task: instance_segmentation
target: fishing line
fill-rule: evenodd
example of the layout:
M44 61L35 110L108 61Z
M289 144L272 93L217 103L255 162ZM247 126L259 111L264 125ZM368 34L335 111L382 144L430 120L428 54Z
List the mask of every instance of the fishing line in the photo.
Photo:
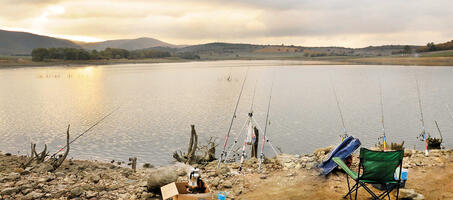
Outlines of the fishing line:
M418 101L420 113L420 117L421 116L420 120L422 124L422 133L418 136L423 138L425 145L425 155L428 156L428 153L427 136L425 128L424 117L422 107L422 103L421 99L419 83L416 75L414 70L414 75L416 83L416 87L417 91Z
M342 109L341 109L337 94L332 78L332 77L331 73L329 77L330 82L335 98L337 106L340 116L343 128L344 134L344 135L339 136L343 139L342 140L346 138L348 136L347 131L345 124L344 118L343 116Z
M268 105L265 124L265 129L263 134L263 138L260 152L259 167L259 172L261 169L261 164L264 160L264 154L263 149L264 151L264 145L267 140L268 142L267 136L266 138L267 133L267 129L269 122L269 118L270 108L272 97L273 88L275 76L275 73L272 74L274 74L272 80L270 92L269 97ZM269 141L269 143L271 147L277 155L279 155L278 154L272 144Z
M228 158L228 157L234 148L237 143L239 139L243 134L243 131L246 125L250 122L251 122L250 117L249 116L240 130L239 134L235 139L234 143L233 144L229 149L227 152L225 157L224 160L227 160ZM253 113L254 100L255 98L257 82L259 80L256 80L251 103L250 112L251 113Z
M222 152L217 166L217 169L222 161L223 157L225 154L226 147L229 137L232 127L235 117L236 119L236 114L239 102L240 102L240 98L241 98L244 87L247 77L249 71L249 67L248 67L241 87L240 93L237 100L234 111L229 128L226 136Z
M121 105L103 117L87 129L72 140L69 143L69 145L76 141L78 139L82 136L88 132L103 121L105 119L111 115L121 107ZM67 145L65 145L65 146L61 148L55 153L50 157L54 157L57 154L62 151L66 148L67 148Z
M379 82L380 98L381 114L381 120L383 136L383 145L385 151L386 149L386 135L385 128L384 117L384 113L383 96L382 87L381 78L379 78Z
M446 106L449 112L450 116L452 119L453 121L453 114L451 110L449 105L447 103Z

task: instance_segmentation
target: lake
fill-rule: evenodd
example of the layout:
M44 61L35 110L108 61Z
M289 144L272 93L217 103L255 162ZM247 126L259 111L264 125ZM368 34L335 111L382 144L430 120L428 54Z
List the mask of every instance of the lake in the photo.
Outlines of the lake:
M47 144L51 153L65 145L66 125L71 124L70 137L74 138L113 110L118 109L103 121L72 144L69 156L77 159L116 160L126 160L135 155L140 163L148 162L154 165L166 165L172 161L172 153L177 150L186 151L190 133L190 125L194 124L199 137L199 142L204 143L211 137L217 138L217 154L220 154L246 71L249 69L242 96L240 100L230 139L231 144L247 118L255 91L253 107L255 119L264 130L268 102L272 81L274 81L267 133L273 145L279 147L283 153L300 154L310 153L317 148L338 144L343 130L332 86L336 89L348 133L358 137L364 147L374 146L382 132L379 84L381 79L386 131L388 142L400 142L404 140L407 148L423 149L423 143L416 138L422 130L415 82L418 78L426 127L432 136L440 137L433 120L438 121L447 148L453 148L453 121L445 105L449 104L453 109L453 71L451 67L335 65L313 65L300 61L215 61L209 62L166 63L156 64L128 64L101 66L14 68L0 69L0 148L2 152L28 154L31 142L36 143L38 152ZM265 151L267 156L275 156L267 145ZM231 81L226 80L231 73Z

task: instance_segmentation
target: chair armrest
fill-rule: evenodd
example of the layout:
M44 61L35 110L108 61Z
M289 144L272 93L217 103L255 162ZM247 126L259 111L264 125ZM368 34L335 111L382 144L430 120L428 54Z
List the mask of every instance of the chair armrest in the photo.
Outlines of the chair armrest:
M340 157L336 157L332 158L332 160L349 175L352 179L356 180L358 177L357 173L351 170L344 162Z

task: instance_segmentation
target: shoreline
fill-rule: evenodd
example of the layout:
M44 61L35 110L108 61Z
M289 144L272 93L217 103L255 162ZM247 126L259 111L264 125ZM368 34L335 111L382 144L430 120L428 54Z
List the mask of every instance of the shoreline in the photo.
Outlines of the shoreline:
M86 160L66 160L61 167L53 172L44 171L42 166L23 169L18 167L26 156L0 154L0 199L64 199L71 198L94 199L160 199L159 188L153 181L153 176L160 177L170 173L172 178L166 182L187 181L187 171L192 167L199 167L201 171L201 177L211 189L214 199L219 191L226 191L228 199L306 199L310 198L325 199L341 199L347 188L345 175L340 172L334 173L326 177L320 176L316 168L317 164L327 157L332 147L318 149L312 154L299 155L281 154L274 158L266 159L262 167L262 173L257 172L257 160L253 158L245 161L242 173L238 173L239 163L223 163L220 168L216 170L217 160L203 165L196 165L191 166L180 163L157 168L145 168L139 167L136 172L126 165L121 166L117 164ZM442 199L453 198L453 181L453 150L432 150L429 157L425 157L423 151L406 149L402 167L409 169L406 189L414 189L418 193L424 195L426 199L440 198ZM362 190L358 193L361 198L368 197L366 191ZM354 155L353 166L357 166L358 160L358 155ZM428 176L429 180L423 179Z
M296 61L307 62L308 65L385 65L408 66L441 66L448 67L453 66L453 57L391 57L387 56L379 57L355 57L349 56L341 57L343 56L331 57L325 57L310 58L302 57L274 57L270 58L262 57L251 57L229 58L218 58L191 60L173 57L167 58L130 60L126 59L97 60L75 61L66 61L62 60L57 61L35 62L30 59L19 58L15 59L9 58L5 60L0 59L0 69L35 67L44 67L61 66L74 67L88 65L106 65L129 64L142 64L165 63L205 62L206 61L273 61L277 60L284 61Z

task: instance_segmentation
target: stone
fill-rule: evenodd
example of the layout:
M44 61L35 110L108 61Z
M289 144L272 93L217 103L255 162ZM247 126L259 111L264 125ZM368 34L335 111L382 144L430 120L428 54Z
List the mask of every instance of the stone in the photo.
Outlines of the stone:
M51 165L47 163L42 163L44 164L39 165L39 167L35 168L35 171L41 173L49 172L50 171L54 170L53 167L52 165L51 167Z
M21 190L22 194L26 195L34 190L30 188L25 188L27 189L23 189Z
M149 199L154 197L155 196L154 193L143 192L141 195L141 199Z
M65 174L62 172L56 172L55 175L57 177L65 177Z
M69 197L72 198L78 197L82 195L84 191L83 190L81 187L76 187L70 190L70 194Z
M235 195L236 196L240 196L238 195L242 194L242 188L240 187L235 187L234 189L233 187L233 192Z
M130 198L130 195L126 193L122 194L117 195L122 199L127 200Z
M418 193L413 189L400 189L399 192L399 197L400 199L413 200L424 200L424 196L423 195Z
M20 179L20 174L18 173L13 172L15 173L10 173L8 177L8 180L14 181Z
M10 195L14 193L17 193L19 190L19 188L9 187L7 188L5 188L1 190L0 195Z
M231 181L229 180L227 180L223 182L222 185L224 188L232 188L233 185Z
M89 198L87 199L95 197L99 194L97 192L93 191L87 191L86 194L86 198Z
M220 178L218 177L216 177L210 181L210 185L214 186L212 187L217 187L220 183Z
M98 175L93 175L91 176L90 176L89 180L94 183L96 184L97 183L100 181L100 176Z
M42 198L44 195L44 194L33 191L29 193L24 197L24 199L29 200Z
M314 162L310 162L306 164L305 168L310 170L311 169L315 167L316 165L316 163Z
M187 171L183 169L178 169L177 172L178 176L186 176L187 175Z
M226 175L229 171L230 173L230 170L227 166L224 165L220 166L217 170L216 168L216 172L215 172L217 176L222 175Z

